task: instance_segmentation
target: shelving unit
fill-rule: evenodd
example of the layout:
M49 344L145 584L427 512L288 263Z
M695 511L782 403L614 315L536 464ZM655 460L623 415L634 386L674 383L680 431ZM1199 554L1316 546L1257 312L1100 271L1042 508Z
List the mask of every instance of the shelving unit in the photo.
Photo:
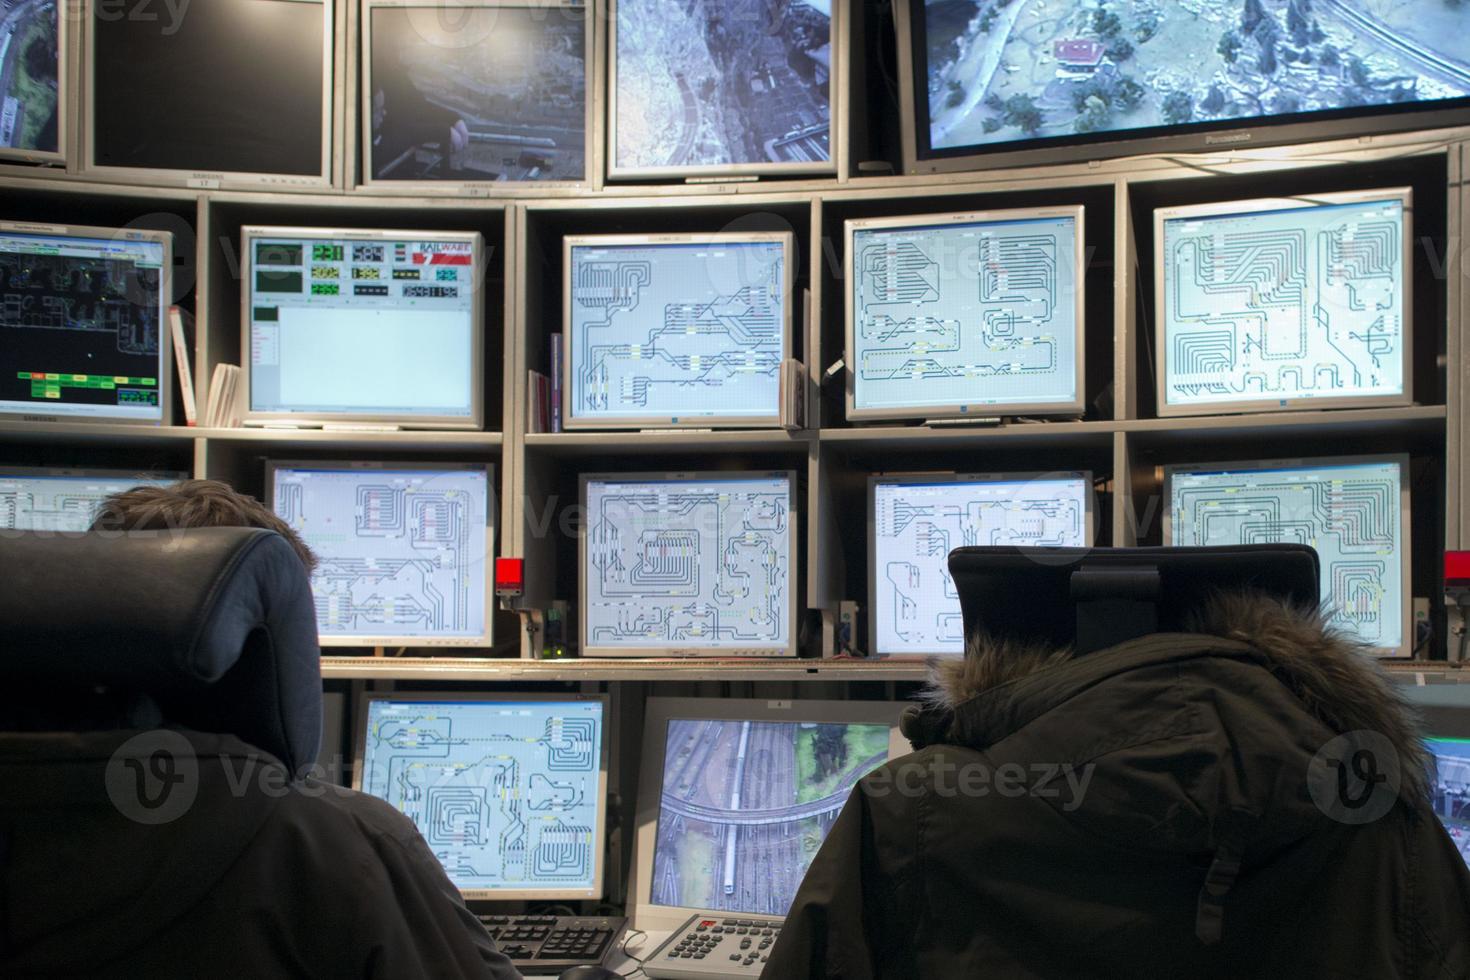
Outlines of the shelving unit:
M331 684L458 681L598 685L622 682L916 684L925 676L921 663L829 660L837 603L850 599L867 606L865 484L872 472L1091 469L1099 484L1097 543L1130 544L1158 541L1159 468L1166 463L1408 451L1414 459L1414 593L1440 603L1439 551L1470 546L1465 402L1470 366L1462 355L1470 298L1460 284L1470 199L1461 186L1469 128L1178 159L1148 158L1046 168L938 176L746 182L670 186L618 185L540 198L412 198L375 189L306 194L202 192L100 184L17 166L0 167L5 219L163 228L177 235L177 302L196 313L195 394L204 405L213 365L240 357L239 240L242 224L481 230L492 262L486 281L486 428L484 432L345 432L0 422L0 462L15 465L160 467L228 480L247 492L262 493L266 458L487 461L494 464L499 498L498 553L527 560L526 610L575 596L577 474L595 471L794 469L801 475L803 551L797 578L807 612L805 659L797 661L528 661L507 651L382 658L328 654L323 667ZM1167 420L1154 417L1151 209L1169 204L1405 185L1416 189L1414 407L1210 416ZM1086 412L1083 419L964 428L850 424L845 417L842 374L827 372L843 355L842 225L847 218L985 210L1068 203L1086 206ZM794 354L807 367L807 428L799 430L526 433L525 372L547 369L547 337L561 327L561 236L579 233L706 231L730 229L794 231L800 258ZM514 614L503 611L496 630L502 643L519 632L522 654L533 646ZM1428 677L1459 678L1454 665L1439 664ZM1394 667L1409 682L1419 674Z

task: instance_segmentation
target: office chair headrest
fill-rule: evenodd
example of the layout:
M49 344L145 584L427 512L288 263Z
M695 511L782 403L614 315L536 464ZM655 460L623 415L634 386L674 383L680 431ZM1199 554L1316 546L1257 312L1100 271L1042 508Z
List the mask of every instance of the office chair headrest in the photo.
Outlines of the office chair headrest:
M0 602L0 683L21 688L61 689L98 686L150 696L161 707L166 722L201 731L232 734L278 757L294 773L315 760L322 729L320 654L308 573L290 545L274 532L240 527L172 531L70 534L39 532L0 532L0 568L5 570Z
M1312 610L1319 606L1319 561L1315 549L1300 545L1261 545L1212 548L1021 548L971 547L954 550L948 564L960 598L966 637L982 634L997 640L1011 640L1088 653L1155 632L1179 631L1191 613L1199 612L1215 593L1253 590Z

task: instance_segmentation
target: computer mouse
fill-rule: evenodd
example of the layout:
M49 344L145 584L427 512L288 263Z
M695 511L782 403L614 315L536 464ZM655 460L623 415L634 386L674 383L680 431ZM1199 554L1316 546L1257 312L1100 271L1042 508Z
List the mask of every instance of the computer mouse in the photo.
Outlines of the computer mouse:
M622 975L599 965L583 964L568 969L560 974L558 980L622 980Z

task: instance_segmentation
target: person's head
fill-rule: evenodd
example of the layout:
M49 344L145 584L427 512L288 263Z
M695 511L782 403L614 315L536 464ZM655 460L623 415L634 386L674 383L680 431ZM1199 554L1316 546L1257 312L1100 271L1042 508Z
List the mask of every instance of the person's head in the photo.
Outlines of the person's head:
M191 480L163 486L143 485L111 495L102 503L92 524L92 530L121 531L158 531L212 527L254 527L275 531L287 540L310 572L315 568L318 559L293 529L253 497L238 492L223 482L208 480Z

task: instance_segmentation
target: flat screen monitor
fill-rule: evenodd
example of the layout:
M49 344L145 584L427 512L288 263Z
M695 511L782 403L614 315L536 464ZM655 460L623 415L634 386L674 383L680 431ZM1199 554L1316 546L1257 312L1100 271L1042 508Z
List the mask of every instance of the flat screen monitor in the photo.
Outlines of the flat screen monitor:
M125 471L48 469L0 467L0 530L37 531L80 533L89 529L102 503L110 496L142 485L164 485L188 478L185 473L132 473Z
M1462 39L1470 32L1470 10L1458 3L1337 2L1234 0L1163 4L1146 0L1023 2L1004 0L897 0L900 99L905 165L913 173L1102 159L1127 155L1192 153L1458 124L1470 93L1470 59Z
M1162 417L1225 413L1407 405L1411 403L1412 316L1411 191L1396 190L1319 195L1303 199L1236 202L1158 210L1155 214L1156 275L1158 414Z
M1077 206L1029 210L849 220L846 224L848 420L959 418L999 413L1080 415L1083 411L1084 303L1084 208Z
M607 817L608 699L606 695L542 695L418 692L366 696L359 707L353 787L386 801L410 818L465 899L534 899L593 900L601 898Z
M493 603L489 559L494 553L493 472L484 464L268 462L267 485L273 511L298 532L319 559L312 581L320 642L323 647L488 647L492 643Z
M1435 778L1433 788L1432 805L1436 814L1445 827L1461 856L1470 868L1470 738L1430 737L1426 743L1435 760Z
M960 600L948 566L948 555L957 548L974 546L1087 547L1094 543L1092 475L1084 471L1023 474L947 475L931 474L873 476L869 482L869 652L884 656L962 656L965 650L965 635Z
M580 0L370 0L365 4L363 49L366 56L361 117L365 184L423 182L440 186L494 182L585 183L590 176L593 6Z
M152 14L135 4L88 0L89 89L86 168L110 179L184 182L203 189L236 184L291 189L329 186L332 172L334 0L233 0L149 5Z
M835 172L834 151L841 137L833 122L839 118L840 86L833 78L843 4L825 0L795 0L771 4L682 3L675 0L610 0L611 37L609 175L612 179L761 173L796 174Z
M791 351L794 236L789 233L723 233L703 235L616 236L568 236L564 241L564 327L568 335L563 384L565 425L569 428L715 426L776 427L781 424L781 369Z
M21 0L4 4L0 12L0 160L59 163L66 159L62 139L70 119L67 64L70 58L69 29L73 19L57 14L64 0Z
M857 782L871 771L912 751L898 728L901 703L848 700L842 702L650 698L647 703L639 789L633 880L633 917L637 929L672 929L697 912L785 916L806 871Z
M172 344L166 340L166 315L172 288L172 237L171 233L74 226L29 225L0 222L0 416L54 421L63 420L162 425L171 419Z
M243 231L242 323L249 424L289 422L305 425L345 422L398 424L405 427L479 429L483 421L483 243L479 233L299 229L247 227Z
M796 478L793 472L586 475L581 479L587 526L580 539L581 597L581 634L584 657L776 657L797 655L797 587Z
M1178 465L1165 468L1164 545L1215 546L1258 544L1305 544L1316 549L1320 557L1322 605L1332 626L1381 656L1409 656L1413 646L1409 517L1409 456L1393 456Z

